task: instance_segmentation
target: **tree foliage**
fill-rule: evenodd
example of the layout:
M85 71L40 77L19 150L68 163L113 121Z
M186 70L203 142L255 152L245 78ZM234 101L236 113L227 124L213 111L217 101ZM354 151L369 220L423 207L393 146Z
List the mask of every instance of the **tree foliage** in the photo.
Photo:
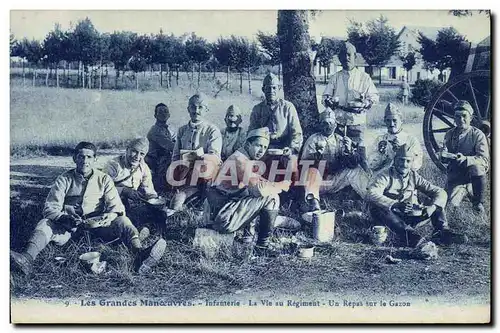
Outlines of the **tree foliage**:
M428 69L437 69L442 72L445 69L450 68L454 71L461 71L464 67L468 56L470 45L463 35L459 34L457 30L452 27L440 29L435 41L420 33L418 40L421 46L420 53Z
M356 48L357 52L361 53L366 61L370 66L383 67L398 50L400 46L395 29L388 24L388 19L381 15L379 18L368 21L365 26L359 22L351 21L347 29L348 39Z
M325 67L329 67L331 63L332 59L334 55L338 54L339 49L341 41L334 38L323 37L317 47L317 56L320 66Z
M69 37L72 42L72 49L79 59L85 65L90 65L96 62L98 58L99 52L99 32L98 32L89 18L79 21L72 32L71 31Z
M280 50L279 39L276 34L267 34L259 30L257 34L257 39L261 47L263 53L265 54L266 58L265 62L270 65L274 66L280 64Z
M414 66L416 63L416 59L415 54L414 52L410 52L405 55L407 56L401 56L401 60L403 61L403 66L406 70L407 71L411 71L411 70Z

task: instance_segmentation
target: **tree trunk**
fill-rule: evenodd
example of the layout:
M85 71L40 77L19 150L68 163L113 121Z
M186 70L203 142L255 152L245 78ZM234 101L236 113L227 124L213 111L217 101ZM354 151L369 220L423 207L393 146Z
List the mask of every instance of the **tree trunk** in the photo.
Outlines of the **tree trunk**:
M227 69L227 84L226 86L228 91L230 87L230 67L228 64Z
M56 87L59 88L59 76L58 67L57 64L55 68L56 80Z
M216 68L214 65L213 72L213 79L215 82L216 76Z
M47 69L45 81L46 85L46 87L48 87L48 83L50 70L50 66L48 66Z
M179 66L177 66L176 71L176 86L180 85L179 84Z
M379 67L378 66L379 70L379 83L381 86L382 80L381 79L382 75L381 70L383 68Z
M160 64L160 87L164 86L163 85L163 70L161 62Z
M172 88L172 72L173 70L171 66L169 64L168 66L169 71L168 76L169 89L170 88Z
M201 72L201 63L202 62L198 63L198 81L197 85L199 89L200 84Z
M247 72L248 76L248 89L250 90L248 90L250 95L252 94L251 81L251 76L250 67L249 67Z
M22 62L22 72L23 84L23 88L25 85L25 70L24 59Z
M86 76L85 69L85 64L82 64L82 88L85 89L85 74Z
M135 73L136 85L136 90L139 90L138 78L139 74L138 72Z
M280 51L281 61L283 68L283 86L285 99L293 103L298 112L299 119L306 137L317 131L318 118L318 109L314 76L311 70L311 60L309 55L310 43L308 29L308 12L304 10L278 10L278 34L280 42Z
M116 71L115 80L115 89L117 89L118 85L118 81L120 73L120 70L118 69L114 70Z
M171 87L169 81L170 68L169 64L166 64L167 68L166 67L167 82L166 81L167 85L167 89Z
M243 82L242 84L243 78L243 73L244 72L240 71L240 94L242 94L243 86Z
M103 63L101 58L100 63L99 80L99 90L102 90L102 83L103 69L104 71L103 67Z
M324 67L324 84L327 84L327 69L328 68Z
M33 72L33 87L35 87L36 83L36 65L34 65Z
M92 89L92 80L93 66L89 66L88 69L88 88L91 89Z
M194 79L194 75L195 67L193 62L191 69L191 75L190 86L194 85L193 84Z
M278 80L282 81L281 80L281 69L282 65L281 67L281 61L278 65Z

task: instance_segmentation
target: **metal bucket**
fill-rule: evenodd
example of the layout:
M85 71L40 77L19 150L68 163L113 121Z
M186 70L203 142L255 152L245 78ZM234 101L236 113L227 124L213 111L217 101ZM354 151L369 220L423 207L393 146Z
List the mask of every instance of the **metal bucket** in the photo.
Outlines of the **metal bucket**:
M344 215L344 210L330 211L325 211L316 211L311 213L307 213L303 215L303 219L312 223L312 238L317 241L321 243L326 243L332 241L334 237L335 225L335 220L336 216L340 217Z

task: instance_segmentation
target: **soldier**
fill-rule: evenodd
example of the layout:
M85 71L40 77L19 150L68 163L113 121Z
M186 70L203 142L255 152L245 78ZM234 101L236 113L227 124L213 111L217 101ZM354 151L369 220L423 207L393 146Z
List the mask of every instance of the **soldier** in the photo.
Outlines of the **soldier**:
M255 248L256 254L273 256L277 254L270 240L273 226L278 215L280 200L278 194L289 189L291 181L270 182L258 175L253 173L255 162L263 158L270 141L270 134L268 128L262 128L249 130L244 146L231 155L224 163L214 184L208 191L208 202L211 210L204 212L211 216L205 216L205 220L212 221L214 229L222 233L232 233L248 227L253 220L258 216L260 217L258 228L258 237Z
M242 118L240 109L236 105L232 105L227 109L225 118L226 128L221 131L222 137L222 149L221 156L223 161L224 161L243 145L245 141L246 135L242 127L238 126L242 123Z
M264 78L262 90L266 100L254 106L250 116L249 131L259 128L268 127L270 131L270 138L269 149L275 149L282 150L282 154L274 155L265 155L264 160L267 167L265 175L268 175L273 160L279 160L278 168L287 168L290 161L299 154L303 141L303 133L296 109L292 103L277 96L282 86L277 78L274 74L270 73ZM292 171L296 172L296 166L292 166Z
M133 204L135 209L137 207L144 207L140 204L151 199L158 198L158 194L155 190L152 180L152 176L149 168L145 162L144 158L148 152L148 140L144 138L133 139L127 146L126 154L114 158L108 162L103 170L111 177L129 216L137 215L143 218L144 210L140 209L136 212L131 209ZM163 216L163 212L154 208L151 212L154 216ZM131 219L135 222L135 218Z
M361 165L365 171L370 173L366 156L365 146L363 142L366 123L366 111L370 109L372 105L378 102L379 98L377 90L369 75L357 68L355 64L356 48L350 42L346 42L341 45L338 57L344 69L332 75L327 86L324 91L322 100L324 105L335 110L338 124L337 133L340 134L346 133L354 142L359 148L361 158Z
M119 237L135 253L134 270L141 274L149 272L154 265L162 258L167 243L161 238L148 248L143 248L138 232L132 223L125 215L125 210L111 178L106 174L94 168L97 149L91 142L81 142L75 147L73 158L77 168L65 172L57 178L48 195L43 212L43 219L39 221L24 251L20 253L11 250L10 256L13 269L26 276L32 271L33 263L40 252L51 242L57 245L65 245L75 232L88 225L86 220L91 217L101 217L100 223L94 228L88 229L93 237L105 240L113 240Z
M374 172L378 173L389 168L394 160L395 152L402 144L406 144L413 149L415 156L412 169L418 171L422 165L423 153L420 142L415 137L404 131L401 111L399 109L396 105L389 103L385 109L384 120L387 128L387 132L376 139L369 152L368 157L370 169Z
M448 244L462 235L453 233L449 228L444 209L446 204L447 196L445 191L429 182L411 168L415 158L414 150L409 146L403 143L396 152L393 166L376 176L368 187L367 200L371 206L371 214L373 219L378 222L383 222L401 238L406 240L409 247L416 247L425 243L425 239L420 236L415 229L420 224L430 220L442 244ZM430 198L428 205L421 205L418 200L418 196L421 193Z
M164 103L156 104L154 116L156 119L156 123L152 126L147 135L147 139L149 140L149 150L145 158L146 163L148 164L153 176L153 183L157 190L164 190L166 186L166 172L170 163L175 141L175 135L170 130L167 124L167 122L170 117L169 109Z
M474 211L484 217L484 196L487 180L486 176L489 168L489 149L487 139L484 133L475 127L471 126L471 122L474 112L472 106L466 101L458 101L453 107L456 127L447 132L445 136L443 150L441 154L441 160L447 164L447 181L446 190L448 194L449 202L452 206L457 207L460 203L466 194L472 192L471 199L473 205Z
M314 160L315 164L307 170L307 179L304 186L305 192L304 200L301 201L305 210L312 211L320 209L320 193L335 193L350 185L363 199L366 194L366 190L369 180L369 176L360 166L360 162L361 158L358 151L354 149L352 141L347 135L343 137L335 133L336 125L336 115L331 109L327 109L320 114L320 120L321 132L313 134L310 136L304 145L301 160L301 164L307 160ZM320 161L326 162L324 172L320 172ZM304 171L301 171L301 182L303 177Z
M206 184L210 181L210 177L195 179L198 175L209 173L212 175L216 173L216 167L220 165L221 161L222 135L218 127L210 123L204 119L208 110L207 99L205 95L201 93L197 93L189 99L187 110L190 116L190 121L185 125L179 128L176 138L172 159L172 163L176 161L182 161L187 163L174 166L176 168L171 167L166 178L168 178L171 172L175 171L174 177L176 181L186 179L186 184L178 187L170 204L170 208L169 215L181 210L186 200L200 195L203 196ZM197 160L204 163L195 163ZM208 166L211 170L207 171Z
M410 93L410 87L405 76L403 76L402 81L401 88L401 93L403 105L405 106L408 104L408 100Z

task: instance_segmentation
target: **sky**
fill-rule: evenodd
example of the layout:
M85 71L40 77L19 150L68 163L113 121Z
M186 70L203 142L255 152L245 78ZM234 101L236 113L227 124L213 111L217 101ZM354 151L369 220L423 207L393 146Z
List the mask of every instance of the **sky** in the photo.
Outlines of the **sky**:
M212 41L216 40L219 36L228 36L232 34L253 39L258 29L267 32L276 32L277 20L277 10L235 10L231 11L199 10L182 11L178 10L150 10L146 11L132 10L99 10L95 11L85 10L80 11L46 10L31 11L25 10L14 11L10 11L10 29L17 39L25 38L42 40L49 31L53 29L55 23L59 23L64 30L70 28L70 21L74 24L85 17L89 17L99 32L106 32L121 31L126 30L144 34L157 33L161 28L166 33L172 33L176 35L193 32ZM483 14L476 14L472 16L459 18L449 14L447 10L387 10L383 11L367 10L322 10L310 24L310 34L316 38L324 36L346 37L346 29L350 19L360 22L364 22L383 15L389 19L389 24L395 28L397 32L405 25L414 26L445 27L453 26L470 41L476 43L480 41L490 34L490 18Z

